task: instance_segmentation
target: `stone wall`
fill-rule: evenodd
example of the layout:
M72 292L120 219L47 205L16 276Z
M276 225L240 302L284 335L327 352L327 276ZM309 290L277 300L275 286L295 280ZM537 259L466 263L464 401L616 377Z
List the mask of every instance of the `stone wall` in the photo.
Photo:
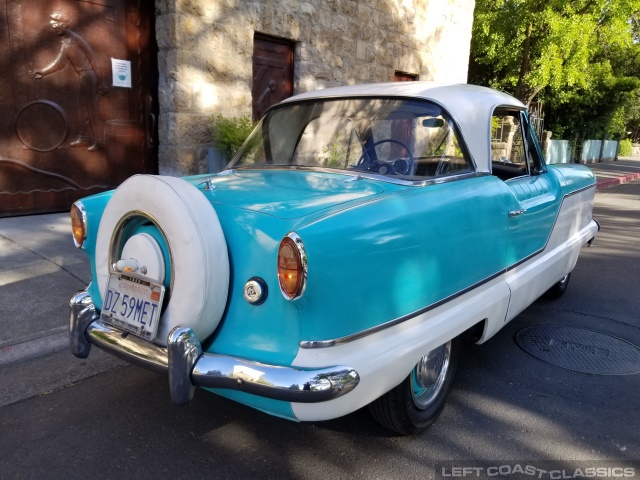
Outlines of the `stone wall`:
M159 135L160 139L159 168L161 174L182 175L207 172L206 153L211 134L209 118L218 113L228 116L251 115L251 101L253 39L256 32L290 40L295 44L294 75L294 93L332 86L393 80L396 71L419 75L420 80L466 83L474 0L156 0L156 29L159 48Z

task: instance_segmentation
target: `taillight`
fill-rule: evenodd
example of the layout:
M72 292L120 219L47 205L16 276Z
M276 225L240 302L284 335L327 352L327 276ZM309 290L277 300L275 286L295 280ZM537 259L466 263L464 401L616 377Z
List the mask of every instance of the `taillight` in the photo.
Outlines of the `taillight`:
M87 234L87 223L86 212L81 202L77 201L72 205L70 212L72 231L74 243L77 248L81 249Z
M307 260L304 246L300 237L294 233L290 233L281 241L278 252L278 278L281 290L286 299L291 300L301 296L304 291L307 273Z

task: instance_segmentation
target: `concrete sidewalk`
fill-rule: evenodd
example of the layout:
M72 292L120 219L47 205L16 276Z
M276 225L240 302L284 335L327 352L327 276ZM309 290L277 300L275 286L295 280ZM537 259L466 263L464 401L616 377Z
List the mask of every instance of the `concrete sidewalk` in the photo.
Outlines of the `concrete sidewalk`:
M5 218L0 219L0 367L60 349L67 336L66 320L68 316L68 299L71 294L87 285L90 280L87 255L74 247L71 237L69 215L65 213Z
M68 348L68 301L74 293L88 284L90 280L90 268L86 254L74 247L71 235L69 215L66 213L0 218L0 369L24 361ZM623 157L614 162L587 165L597 174L597 190L640 179L640 158Z

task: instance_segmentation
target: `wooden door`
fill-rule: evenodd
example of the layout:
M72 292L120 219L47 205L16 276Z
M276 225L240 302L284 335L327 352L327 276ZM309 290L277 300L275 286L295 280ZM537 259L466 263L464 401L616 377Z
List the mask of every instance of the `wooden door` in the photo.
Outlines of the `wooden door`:
M293 44L282 40L257 34L254 39L253 70L252 99L252 116L254 121L260 120L269 107L291 96L293 92Z
M6 216L67 210L75 199L115 187L133 173L154 172L157 167L156 153L157 75L153 3L127 0L64 0L54 3L44 0L0 0L0 152L0 216ZM121 86L113 86L112 59L129 61L115 78Z
M394 82L402 82L417 81L419 78L417 74L413 74L397 71L396 71L394 75Z

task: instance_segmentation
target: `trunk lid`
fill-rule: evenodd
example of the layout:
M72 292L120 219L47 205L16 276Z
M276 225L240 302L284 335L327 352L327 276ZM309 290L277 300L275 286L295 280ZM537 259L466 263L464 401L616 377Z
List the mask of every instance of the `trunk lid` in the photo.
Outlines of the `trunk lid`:
M261 213L283 219L294 219L304 217L341 204L365 199L402 188L401 186L353 176L326 172L276 169L264 170L236 170L226 171L214 176L201 176L188 179L196 184L205 178L210 179L215 188L207 193L213 205L219 204Z

